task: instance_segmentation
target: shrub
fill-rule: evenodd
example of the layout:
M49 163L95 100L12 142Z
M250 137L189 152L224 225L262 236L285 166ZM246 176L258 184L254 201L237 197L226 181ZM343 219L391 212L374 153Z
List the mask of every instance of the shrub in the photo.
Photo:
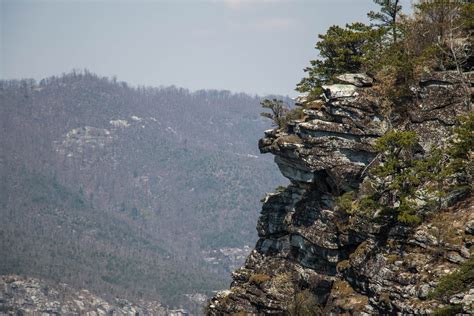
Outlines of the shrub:
M380 156L380 163L372 168L369 172L369 178L363 181L360 191L348 192L337 198L335 205L337 209L347 214L370 215L379 214L374 219L384 219L393 220L407 224L418 224L422 219L418 211L424 208L442 207L442 197L461 188L472 189L474 174L473 150L474 146L474 113L460 118L458 126L454 128L454 135L447 148L434 148L427 152L423 152L417 141L417 135L411 131L390 131L376 141L375 146Z
M349 260L344 260L340 261L337 265L337 271L340 273L350 268L351 267L350 262Z
M265 282L269 281L271 278L271 276L264 274L252 274L249 279L249 283L251 283L259 286L260 285Z
M304 113L302 108L298 107L296 107L286 112L285 116L284 117L284 121L285 125L289 122L303 118L305 114Z
M415 214L416 208L412 201L415 197L416 191L421 182L420 176L417 171L415 159L415 155L417 146L417 137L415 133L411 131L390 131L376 141L375 147L381 155L381 163L371 171L372 174L384 180L374 196L370 197L365 197L365 201L363 207L382 207L384 213L400 222L410 224L417 224L421 219ZM391 201L390 205L381 201ZM385 196L378 192L386 192Z
M353 203L355 196L354 191L349 191L351 192L347 192L340 196L336 198L335 203L336 209L345 213L350 214L352 213L353 209Z
M441 278L438 284L434 290L430 293L430 297L442 300L446 302L448 301L450 297L458 293L460 293L470 289L474 287L474 259L471 258L460 265L457 270Z
M460 304L456 304L454 305L449 305L442 308L437 309L433 312L433 316L448 316L457 315L462 313L462 305Z
M438 52L436 56L437 66L440 70L453 69L460 70L461 67L467 66L469 57L472 52L469 46L466 46L466 42L459 40L465 38L469 38L472 28L472 16L474 8L474 4L469 1L453 0L455 1L435 0L423 1L415 6L415 18L413 19L416 24L414 35L419 39L425 38L428 45L436 47Z
M299 292L295 294L292 302L289 307L289 314L292 316L301 316L322 315L322 310L315 297L308 288L304 290Z
M261 116L268 118L272 120L274 125L280 128L284 127L284 117L286 113L287 111L288 113L288 108L284 103L282 100L273 99L273 100L266 99L260 103L262 107L271 110L271 113L265 112L261 112Z
M438 150L433 150L427 153L423 152L417 141L417 135L411 131L390 131L376 141L375 147L381 155L381 163L371 170L371 175L380 178L379 185L376 191L367 201L370 207L380 207L382 214L395 219L399 222L407 224L417 224L422 220L418 212L425 205L431 205L435 202L434 197L441 195L444 173L442 172L445 161L442 151Z
M441 197L442 189L441 185L444 180L445 174L443 170L445 161L442 151L434 150L423 155L422 150L417 141L417 134L411 131L390 131L376 141L375 147L379 153L379 164L374 166L369 172L369 178L364 182L360 190L346 193L336 199L336 208L348 214L354 214L372 217L377 220L392 221L413 225L420 223L421 218L417 211L428 205L434 204L434 197Z
M447 150L447 152L450 158L450 161L447 167L447 173L452 175L457 174L462 175L463 179L460 179L462 183L470 184L471 188L474 177L474 162L473 158L474 138L474 113L470 113L469 115L464 116L459 119L459 125L454 128L454 136Z
M300 119L304 117L303 109L298 107L298 108L289 109L289 107L281 100L274 99L272 100L266 99L261 102L262 107L266 108L271 110L271 113L266 112L262 112L261 116L271 119L273 121L273 125L281 129L286 129L289 122L295 120Z

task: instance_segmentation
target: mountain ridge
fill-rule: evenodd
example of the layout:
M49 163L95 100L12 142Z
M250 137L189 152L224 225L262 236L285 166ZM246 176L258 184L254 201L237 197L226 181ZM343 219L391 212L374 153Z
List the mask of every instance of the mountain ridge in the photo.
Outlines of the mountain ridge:
M259 156L254 141L258 129L269 125L259 117L258 97L219 91L200 91L192 93L180 88L131 88L124 84L86 72L68 74L43 80L38 83L30 80L0 82L2 133L0 138L3 182L1 195L2 215L10 220L2 222L3 239L2 256L10 258L0 263L1 274L15 273L49 278L103 293L125 297L152 296L171 306L190 303L184 294L202 293L206 295L228 283L225 273L238 257L221 250L230 247L243 248L254 241L253 225L249 225L264 189L283 180L273 172L264 173L260 170L271 170L263 164L267 158ZM220 255L209 262L209 253L215 250ZM25 255L37 258L38 264L32 265ZM70 265L76 273L59 273ZM96 270L88 268L98 262Z

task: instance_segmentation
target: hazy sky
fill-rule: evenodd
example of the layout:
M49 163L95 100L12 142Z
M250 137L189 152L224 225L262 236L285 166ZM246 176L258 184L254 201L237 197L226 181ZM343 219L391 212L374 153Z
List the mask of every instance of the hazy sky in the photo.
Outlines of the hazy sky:
M117 1L108 0L96 1L84 0L80 1L0 0L0 77L4 79L21 78L33 78L38 79L67 72L75 68L84 68L103 76L117 76L119 80L136 85L175 85L193 90L202 89L223 89L247 93L295 95L294 89L296 84L304 75L303 69L317 54L314 48L318 33L324 32L330 25L356 21L366 21L366 12L376 8L371 0L289 0L285 1L269 0L231 0ZM411 0L404 0L407 8Z

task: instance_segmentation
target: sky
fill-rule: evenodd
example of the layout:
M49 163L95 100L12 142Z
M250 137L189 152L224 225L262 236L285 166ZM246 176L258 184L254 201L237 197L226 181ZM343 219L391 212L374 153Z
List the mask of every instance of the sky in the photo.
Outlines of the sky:
M370 0L158 0L154 1L148 0L0 0L0 79L33 78L37 80L77 69L86 69L101 76L114 76L133 85L158 86L174 85L192 90L207 89L222 89L260 95L275 94L295 96L294 87L304 75L303 69L318 55L314 47L318 34L324 33L330 25L359 21L367 22L366 13L378 7ZM405 0L401 3L408 9L411 0Z

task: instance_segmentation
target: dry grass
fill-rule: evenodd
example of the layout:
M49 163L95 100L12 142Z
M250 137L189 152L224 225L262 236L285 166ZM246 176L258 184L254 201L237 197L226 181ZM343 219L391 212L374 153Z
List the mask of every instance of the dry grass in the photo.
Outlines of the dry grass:
M249 279L249 283L255 284L256 285L260 285L265 282L269 281L271 278L271 276L264 274L252 274Z

